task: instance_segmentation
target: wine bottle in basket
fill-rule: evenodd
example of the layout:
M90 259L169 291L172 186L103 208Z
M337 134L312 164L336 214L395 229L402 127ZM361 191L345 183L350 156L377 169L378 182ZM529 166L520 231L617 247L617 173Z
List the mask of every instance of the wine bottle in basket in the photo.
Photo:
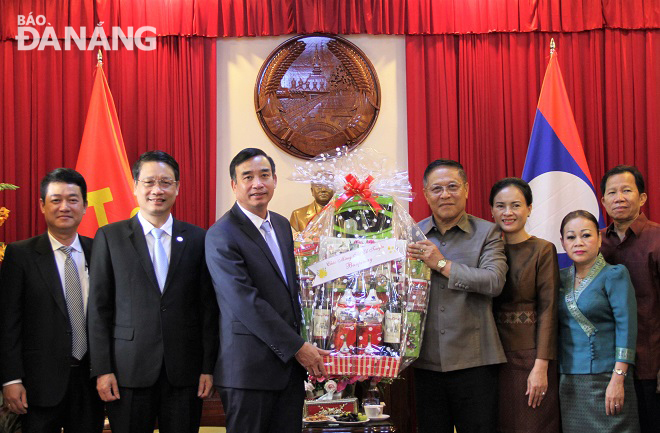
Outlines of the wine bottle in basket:
M388 283L388 302L386 306L384 321L384 342L390 349L391 355L396 356L400 355L401 345L402 306L401 299L399 292L397 283Z
M313 329L312 336L314 345L322 349L328 349L330 337L332 299L331 289L322 286L316 289L316 298L314 302L314 308L312 324Z

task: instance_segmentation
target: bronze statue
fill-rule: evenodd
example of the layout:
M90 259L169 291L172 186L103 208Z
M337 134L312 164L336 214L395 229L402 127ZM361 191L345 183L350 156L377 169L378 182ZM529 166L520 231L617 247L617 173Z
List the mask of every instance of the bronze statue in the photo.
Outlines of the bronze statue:
M312 183L311 190L314 200L311 204L302 207L293 211L290 218L290 223L293 229L297 232L304 230L308 223L327 205L334 195L334 190L328 186L317 183Z

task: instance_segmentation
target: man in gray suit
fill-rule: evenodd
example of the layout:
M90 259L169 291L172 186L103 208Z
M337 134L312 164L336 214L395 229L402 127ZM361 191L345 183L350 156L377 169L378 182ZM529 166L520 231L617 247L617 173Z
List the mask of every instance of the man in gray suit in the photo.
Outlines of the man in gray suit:
M408 246L408 252L413 258L422 260L433 270L427 319L420 357L415 364L415 384L419 432L452 433L455 425L458 432L494 432L497 418L497 364L506 362L492 312L492 298L501 294L508 269L500 229L494 224L467 214L465 208L469 190L466 173L457 161L439 159L433 162L426 168L424 175L424 194L433 214L418 224L428 239Z

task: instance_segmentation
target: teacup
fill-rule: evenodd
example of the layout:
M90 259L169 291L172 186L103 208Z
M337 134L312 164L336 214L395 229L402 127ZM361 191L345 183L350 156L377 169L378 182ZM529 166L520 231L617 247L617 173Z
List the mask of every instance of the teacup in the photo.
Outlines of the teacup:
M365 405L364 407L365 413L368 418L376 418L381 416L383 411L383 406L379 405Z

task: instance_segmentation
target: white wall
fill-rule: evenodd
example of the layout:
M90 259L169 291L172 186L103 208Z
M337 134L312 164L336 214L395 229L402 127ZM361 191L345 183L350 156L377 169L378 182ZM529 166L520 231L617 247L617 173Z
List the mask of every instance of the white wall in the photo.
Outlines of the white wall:
M295 164L302 164L305 160L291 156L278 148L271 142L259 124L254 108L254 92L257 76L263 63L270 53L281 43L292 37L292 35L276 37L242 38L222 38L217 40L217 99L218 107L217 128L217 179L216 216L221 216L233 205L235 198L231 190L228 166L234 155L245 147L259 147L275 159L278 185L269 209L289 217L292 210L312 202L308 184L300 184L288 180ZM381 109L375 125L368 137L360 146L379 149L388 159L391 168L407 170L407 131L405 75L405 36L350 35L345 37L360 48L374 65L381 85Z

